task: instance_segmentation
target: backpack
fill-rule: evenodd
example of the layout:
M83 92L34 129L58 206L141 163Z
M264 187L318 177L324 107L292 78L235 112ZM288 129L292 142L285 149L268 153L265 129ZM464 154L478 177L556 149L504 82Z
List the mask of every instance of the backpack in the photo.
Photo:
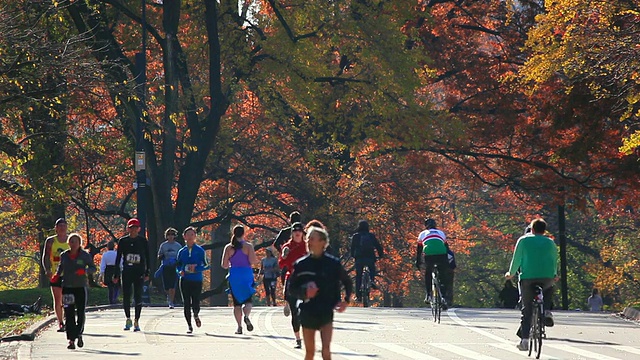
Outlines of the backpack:
M354 236L355 243L355 247L354 258L375 258L375 249L376 249L374 236L370 233L355 233Z

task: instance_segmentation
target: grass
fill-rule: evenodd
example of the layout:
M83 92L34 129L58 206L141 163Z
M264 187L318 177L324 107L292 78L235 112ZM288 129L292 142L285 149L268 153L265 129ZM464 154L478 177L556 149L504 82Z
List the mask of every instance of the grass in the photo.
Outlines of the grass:
M42 299L42 310L41 314L26 314L23 316L13 316L8 318L0 319L0 337L20 334L31 325L46 318L53 313L52 298L51 291L49 287L46 288L35 288L11 290L4 290L0 291L0 298L3 303L15 303L23 305L32 305L40 296ZM88 297L88 306L95 306L108 304L108 292L107 288L97 287L90 287ZM165 303L165 298L164 294L153 291L151 295L152 303Z

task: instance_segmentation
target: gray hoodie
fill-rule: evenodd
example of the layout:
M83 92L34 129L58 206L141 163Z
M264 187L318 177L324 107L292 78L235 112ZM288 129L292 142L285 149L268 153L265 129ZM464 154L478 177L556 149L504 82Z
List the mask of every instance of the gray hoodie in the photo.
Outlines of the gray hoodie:
M96 267L90 254L79 248L78 256L74 259L71 258L69 250L64 251L61 255L61 259L56 274L62 277L62 286L68 288L78 288L88 286L87 273L92 274L96 272Z

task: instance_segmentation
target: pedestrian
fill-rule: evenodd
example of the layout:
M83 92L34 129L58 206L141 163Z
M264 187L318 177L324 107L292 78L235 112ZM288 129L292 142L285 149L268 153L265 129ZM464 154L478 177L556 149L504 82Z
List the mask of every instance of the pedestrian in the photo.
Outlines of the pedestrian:
M322 360L331 360L330 344L332 339L334 310L341 312L345 311L352 293L352 281L337 257L324 253L329 241L328 233L324 229L316 227L310 227L306 236L306 243L308 247L309 254L300 259L295 263L293 272L290 278L291 294L303 301L300 305L300 318L305 346L305 360L310 360L314 358L315 348L315 335L318 330L321 336L322 348ZM345 298L341 298L341 288L345 287Z
M60 261L56 272L52 278L52 282L61 281L62 285L63 301L66 332L68 343L67 349L76 349L75 340L79 348L84 346L83 335L85 320L85 310L87 302L87 292L88 282L87 273L92 274L96 272L96 267L90 254L81 249L82 243L82 239L79 234L74 233L68 236L69 249L63 252L60 257Z
M161 272L163 287L167 296L167 303L170 309L174 309L174 302L177 279L176 265L177 253L182 247L175 239L179 232L174 228L170 227L165 230L164 235L165 241L160 245L157 256L159 261L161 261Z
M263 276L263 283L265 291L267 306L276 306L276 288L277 280L279 273L278 259L274 256L272 248L266 248L266 257L261 260L261 267L260 272Z
M44 245L44 249L42 259L42 265L48 279L51 279L57 270L60 260L60 254L64 251L69 249L69 246L67 242L67 221L63 218L58 218L55 223L55 229L56 235L51 236L46 239ZM61 281L50 282L50 286L53 299L53 305L57 320L58 320L58 332L65 332L65 327L63 319L62 288Z
M587 303L590 311L594 312L598 312L602 311L603 305L603 300L599 294L599 293L597 288L593 288L592 291L591 296L588 298Z
M140 331L139 320L141 315L142 301L143 283L149 279L149 257L148 244L146 238L139 235L140 229L140 221L136 218L132 218L127 223L127 235L119 239L117 251L116 264L120 264L122 260L122 267L121 280L117 274L116 278L121 282L123 291L123 308L125 313L126 319L124 330L131 330L132 324L135 332ZM131 297L133 291L133 295L135 308L135 316L133 324L130 317Z
M184 313L188 328L187 333L191 334L193 330L191 319L192 316L191 311L193 311L193 316L197 327L201 327L201 321L199 317L200 307L200 295L202 291L203 277L203 271L210 268L205 251L202 247L196 244L196 239L197 235L194 227L189 226L184 230L182 235L185 240L185 246L180 249L177 254L176 268L180 276L179 284L184 306Z
M289 279L293 270L293 266L296 261L306 255L308 251L304 238L305 233L302 223L297 222L292 225L291 239L284 244L282 248L282 252L279 259L279 266L285 274L284 295L286 302L283 311L285 316L292 315L291 322L295 337L295 344L294 348L302 348L302 341L300 333L300 325L298 306L297 308L298 298L289 292L290 284Z
M102 256L100 267L100 275L102 282L108 289L108 296L109 304L117 304L120 286L119 282L114 280L118 272L115 267L121 267L116 264L117 251L115 249L115 241L111 241L107 243L107 251Z
M502 289L499 294L499 299L501 300L503 308L511 309L515 309L518 305L520 296L519 291L513 284L511 280L506 280Z
M223 251L221 266L229 271L227 278L230 286L229 291L232 297L234 307L233 311L237 326L236 334L243 334L242 322L244 313L244 322L249 332L254 328L249 317L252 307L252 297L256 290L254 284L253 270L252 266L259 263L252 245L244 239L245 230L242 225L236 225L233 229L233 233L229 244L226 245Z

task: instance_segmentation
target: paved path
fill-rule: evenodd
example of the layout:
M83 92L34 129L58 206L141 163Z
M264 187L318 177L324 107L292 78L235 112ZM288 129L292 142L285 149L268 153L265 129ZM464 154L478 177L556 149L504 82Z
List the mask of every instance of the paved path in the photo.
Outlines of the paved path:
M85 348L67 351L64 334L56 333L53 327L47 329L33 342L22 342L18 352L18 359L118 359L124 357L151 359L199 359L203 358L248 360L303 359L303 351L295 349L289 318L284 317L280 308L254 308L252 320L256 330L240 335L234 335L235 325L230 308L203 308L201 315L203 326L195 329L194 334L186 334L186 326L181 309L144 308L141 321L142 332L123 331L124 320L122 310L108 310L89 313L85 330ZM348 360L381 359L399 360L408 359L432 360L447 359L523 359L527 356L515 348L515 333L520 314L512 310L482 309L454 309L442 314L442 324L434 324L429 309L349 308L345 313L336 315L334 339L332 349L333 359ZM576 359L625 360L640 359L640 327L635 323L622 320L611 315L575 312L555 312L556 327L548 329L548 337L543 346L543 359Z

